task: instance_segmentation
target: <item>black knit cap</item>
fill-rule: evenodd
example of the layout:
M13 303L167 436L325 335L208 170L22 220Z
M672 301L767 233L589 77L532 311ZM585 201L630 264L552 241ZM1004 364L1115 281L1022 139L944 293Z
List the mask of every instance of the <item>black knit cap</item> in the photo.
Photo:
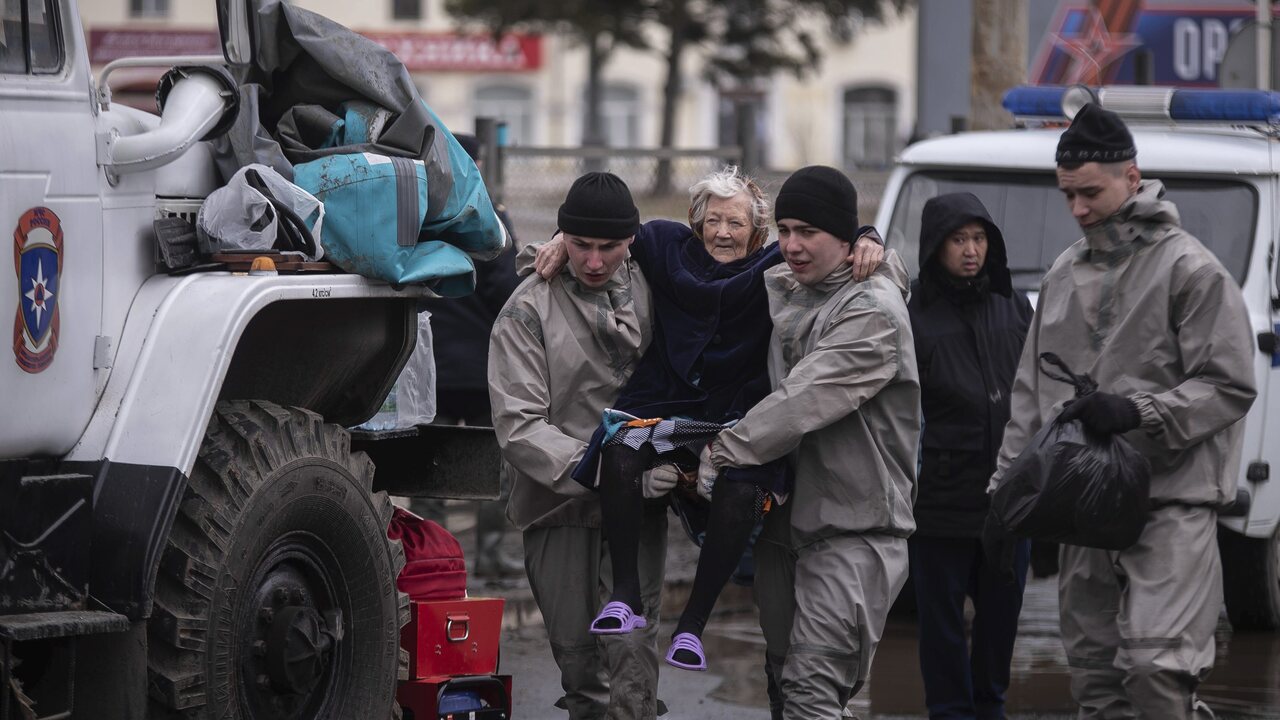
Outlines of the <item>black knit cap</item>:
M575 180L558 212L558 225L561 232L586 238L601 239L624 239L635 235L639 228L639 214L627 185L616 175L606 172L589 172Z
M775 220L792 219L800 220L829 233L842 240L852 243L856 240L859 225L857 211L857 195L854 185L845 174L835 168L824 166L808 166L793 173L783 184L775 201Z
M1104 109L1093 103L1087 103L1077 113L1068 129L1061 136L1057 147L1056 162L1061 165L1092 162L1111 163L1133 159L1136 154L1133 138L1125 124L1116 113Z

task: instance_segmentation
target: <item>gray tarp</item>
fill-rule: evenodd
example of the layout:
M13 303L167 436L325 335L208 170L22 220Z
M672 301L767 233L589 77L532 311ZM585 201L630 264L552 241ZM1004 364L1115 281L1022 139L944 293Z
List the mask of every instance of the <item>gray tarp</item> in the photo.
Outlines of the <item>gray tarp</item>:
M256 162L271 166L287 178L293 179L293 166L329 155L365 152L422 159L426 164L428 184L428 222L442 214L453 185L448 142L439 122L423 102L406 68L392 53L376 43L324 17L279 0L260 0L252 21L256 47L253 65L234 69L234 75L240 87L240 113L229 133L213 142L218 168L225 182L242 166ZM389 111L377 114L387 119L376 141L328 146L335 120L342 119L342 105L354 101Z

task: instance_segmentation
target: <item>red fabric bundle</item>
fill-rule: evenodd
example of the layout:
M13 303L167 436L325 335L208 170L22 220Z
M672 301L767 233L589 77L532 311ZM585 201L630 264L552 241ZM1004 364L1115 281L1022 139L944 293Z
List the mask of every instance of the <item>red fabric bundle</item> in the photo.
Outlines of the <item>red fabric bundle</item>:
M397 580L397 587L415 601L450 600L463 598L466 594L466 568L462 549L456 538L439 524L419 517L401 508L395 508L388 530L388 538L402 542L406 558L406 563Z

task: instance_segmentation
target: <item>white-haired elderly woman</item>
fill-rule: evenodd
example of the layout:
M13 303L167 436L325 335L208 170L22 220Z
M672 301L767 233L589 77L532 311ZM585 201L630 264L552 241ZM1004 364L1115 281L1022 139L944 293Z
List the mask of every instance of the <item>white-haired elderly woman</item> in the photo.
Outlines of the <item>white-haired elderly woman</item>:
M596 435L573 476L582 484L598 489L613 573L612 596L590 627L594 634L623 634L645 625L637 563L644 499L672 491L679 479L696 473L699 451L721 426L735 422L772 390L767 364L771 327L763 271L783 261L776 244L766 244L769 234L769 200L759 186L732 166L708 176L691 187L690 226L660 219L643 224L630 249L653 291L654 337L612 408L638 418L680 419L655 434L653 421L633 422L607 421ZM791 487L785 459L760 467L725 470L716 482L705 517L705 532L691 596L677 625L665 661L682 669L706 670L706 660L700 638L715 601L737 565L757 521L776 498L785 498ZM884 250L873 228L863 228L850 260L858 277L867 277L879 263ZM553 276L563 265L566 256L558 238L539 247L535 268L545 277Z

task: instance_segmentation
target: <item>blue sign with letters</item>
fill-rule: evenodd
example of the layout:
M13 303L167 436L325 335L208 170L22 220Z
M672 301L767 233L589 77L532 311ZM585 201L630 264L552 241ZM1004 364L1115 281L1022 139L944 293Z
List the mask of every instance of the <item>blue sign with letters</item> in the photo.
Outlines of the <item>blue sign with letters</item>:
M1241 2L1238 7L1217 5L1175 4L1153 7L1145 3L1130 21L1103 15L1111 9L1103 2L1101 10L1084 2L1063 2L1043 39L1029 75L1036 84L1123 84L1135 82L1136 55L1141 52L1150 54L1154 85L1215 88L1218 84L1218 70L1232 34L1256 14L1252 3ZM1115 27L1118 22L1128 22L1128 27Z

